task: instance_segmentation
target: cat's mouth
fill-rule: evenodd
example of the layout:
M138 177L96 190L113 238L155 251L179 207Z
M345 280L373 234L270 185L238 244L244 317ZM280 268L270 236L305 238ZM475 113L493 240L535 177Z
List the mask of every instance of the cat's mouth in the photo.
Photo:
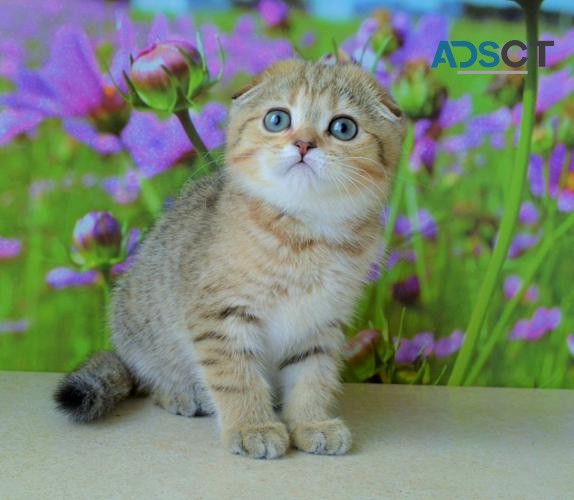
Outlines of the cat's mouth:
M314 176L316 175L315 169L308 163L302 160L296 162L289 166L286 173L294 172L297 173L301 173L306 175L310 174Z

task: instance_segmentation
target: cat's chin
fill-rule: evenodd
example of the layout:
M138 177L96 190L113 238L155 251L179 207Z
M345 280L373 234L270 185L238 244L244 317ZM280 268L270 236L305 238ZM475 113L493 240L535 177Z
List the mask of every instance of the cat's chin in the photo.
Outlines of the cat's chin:
M286 175L297 175L310 177L317 178L317 174L312 166L304 161L299 161L289 166L286 171Z

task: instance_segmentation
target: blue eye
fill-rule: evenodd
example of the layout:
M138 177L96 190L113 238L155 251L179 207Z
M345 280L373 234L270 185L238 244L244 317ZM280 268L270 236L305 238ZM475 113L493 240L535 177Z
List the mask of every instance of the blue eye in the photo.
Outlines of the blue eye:
M332 120L329 126L329 132L335 137L340 140L345 141L350 141L357 135L358 131L358 127L355 121L348 117L339 117Z
M285 130L290 127L291 122L291 118L288 112L283 110L275 109L269 111L266 115L263 122L266 129L271 132L279 132Z

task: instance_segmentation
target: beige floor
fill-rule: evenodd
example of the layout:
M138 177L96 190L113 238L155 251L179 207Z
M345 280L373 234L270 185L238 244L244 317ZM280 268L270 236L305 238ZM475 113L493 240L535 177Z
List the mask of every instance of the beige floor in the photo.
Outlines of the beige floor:
M143 499L147 498L192 499L257 499L482 498L574 499L574 391L528 390L357 385L346 386L341 411L353 431L356 443L350 455L343 457L318 457L292 451L285 458L273 461L257 461L230 455L219 446L212 418L189 419L168 414L145 400L129 401L103 422L85 426L72 425L54 411L50 395L60 375L50 374L0 373L0 499Z

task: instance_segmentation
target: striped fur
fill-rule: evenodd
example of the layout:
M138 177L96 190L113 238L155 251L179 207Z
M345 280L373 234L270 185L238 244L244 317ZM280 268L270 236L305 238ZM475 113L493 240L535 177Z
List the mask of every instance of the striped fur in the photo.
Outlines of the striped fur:
M155 401L170 411L184 415L217 413L224 445L234 453L269 459L284 454L289 444L311 453L344 454L351 445L350 433L340 419L333 418L332 407L339 387L339 361L343 336L339 326L350 318L368 268L379 246L379 214L399 157L405 124L394 102L370 75L353 65L327 66L291 60L271 67L235 98L231 112L224 170L185 189L173 206L162 216L138 251L134 265L122 276L114 290L111 317L114 345L120 364L110 358L117 369L150 389ZM334 115L351 115L360 129L354 140L345 143L327 134L328 125ZM284 108L292 114L292 128L278 134L265 131L262 119L270 108ZM94 419L129 392L128 381L119 376L116 391L98 411L75 410L77 420ZM311 168L292 172L289 168L298 154L293 142L299 139L317 144L306 156ZM81 386L89 377L84 369L68 377L67 387ZM99 398L104 398L110 384L96 384Z

